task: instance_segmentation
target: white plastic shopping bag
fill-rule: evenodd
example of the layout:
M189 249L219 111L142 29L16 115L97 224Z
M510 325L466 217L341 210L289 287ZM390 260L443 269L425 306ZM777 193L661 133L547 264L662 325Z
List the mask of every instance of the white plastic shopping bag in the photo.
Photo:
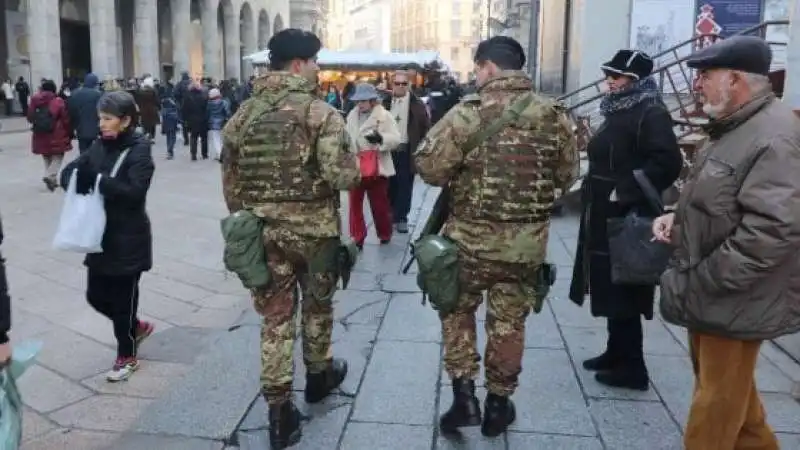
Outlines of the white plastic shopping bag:
M94 188L89 194L77 194L77 175L78 169L74 169L70 177L63 204L60 218L53 243L53 247L58 250L82 253L101 253L103 236L106 224L106 217L103 197L99 190L100 175L98 175Z
M56 234L53 243L54 249L82 253L101 253L103 236L105 232L106 222L104 199L98 187L102 176L98 174L93 191L85 195L77 193L77 176L78 168L72 170L69 181ZM118 157L109 175L110 179L115 177L130 149L125 149Z
M16 381L33 363L42 346L41 342L31 341L14 347L11 361L8 366L0 369L0 450L19 450L22 438L22 414L22 400L17 386Z

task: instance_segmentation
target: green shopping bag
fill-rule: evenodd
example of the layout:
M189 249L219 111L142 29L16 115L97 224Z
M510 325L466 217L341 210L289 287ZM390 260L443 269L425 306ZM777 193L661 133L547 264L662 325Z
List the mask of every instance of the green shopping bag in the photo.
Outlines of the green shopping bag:
M0 372L0 450L19 450L22 436L22 402L16 381L33 363L42 346L41 342L32 342L24 342L13 348L11 363Z

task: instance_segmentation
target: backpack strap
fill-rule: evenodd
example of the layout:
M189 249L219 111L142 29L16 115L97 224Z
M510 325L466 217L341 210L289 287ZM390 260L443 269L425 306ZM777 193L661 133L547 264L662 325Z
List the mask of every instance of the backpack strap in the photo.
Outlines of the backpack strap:
M523 95L512 103L508 108L504 110L500 117L491 122L485 127L469 137L464 147L465 153L468 153L492 136L498 133L506 126L519 118L522 114L530 105L534 99L533 93L529 93Z

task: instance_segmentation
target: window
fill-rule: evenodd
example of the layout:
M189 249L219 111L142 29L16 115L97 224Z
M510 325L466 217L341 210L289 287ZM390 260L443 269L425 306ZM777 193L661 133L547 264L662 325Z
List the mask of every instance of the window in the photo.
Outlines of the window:
M461 36L461 24L460 20L454 18L451 22L451 26L452 36L453 38L457 38Z

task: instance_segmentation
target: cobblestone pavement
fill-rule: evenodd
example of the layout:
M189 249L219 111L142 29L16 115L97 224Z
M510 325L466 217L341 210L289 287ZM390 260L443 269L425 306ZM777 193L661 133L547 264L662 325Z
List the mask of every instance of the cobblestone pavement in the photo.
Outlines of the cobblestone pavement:
M28 153L28 134L0 135L0 206L8 242L4 246L14 301L13 341L37 338L46 344L38 362L21 381L25 404L25 450L163 449L174 450L266 449L266 406L258 394L258 320L242 287L222 270L218 219L225 214L220 193L218 164L206 160L191 164L182 152L174 162L163 160L163 145L156 147L157 172L149 203L155 238L155 268L142 279L142 313L159 328L141 349L142 369L127 382L109 386L101 377L114 358L112 327L83 301L84 274L79 257L49 249L60 206L60 195L47 193L40 181L41 162ZM507 436L489 440L470 428L458 442L441 438L434 426L438 416L451 402L450 383L442 369L440 333L436 314L421 301L413 274L401 275L408 237L396 236L390 245L380 246L372 233L348 290L337 293L334 352L350 361L350 372L340 392L319 405L307 406L296 396L307 418L300 450L414 450L451 449L678 450L692 390L692 378L684 331L655 320L647 323L645 347L653 388L644 393L604 388L579 367L581 360L600 352L605 342L605 325L566 299L577 227L575 216L554 219L548 257L559 265L559 279L543 312L529 318L520 388L514 397L519 416ZM800 448L800 404L791 399L792 380L800 380L800 367L771 343L764 346L757 376L771 423L786 449ZM417 184L411 222L426 216L437 190ZM298 353L295 390L302 391L304 381L302 359ZM486 341L480 325L481 346Z

